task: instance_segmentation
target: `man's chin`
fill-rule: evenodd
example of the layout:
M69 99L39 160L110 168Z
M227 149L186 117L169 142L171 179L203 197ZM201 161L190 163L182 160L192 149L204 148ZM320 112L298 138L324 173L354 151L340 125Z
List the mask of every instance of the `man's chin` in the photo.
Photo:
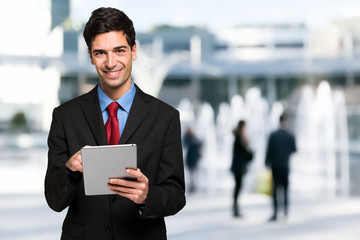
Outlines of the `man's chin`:
M126 86L127 81L123 82L125 81L116 80L116 79L114 80L107 80L106 82L106 86L112 89L118 89L124 86L125 84Z

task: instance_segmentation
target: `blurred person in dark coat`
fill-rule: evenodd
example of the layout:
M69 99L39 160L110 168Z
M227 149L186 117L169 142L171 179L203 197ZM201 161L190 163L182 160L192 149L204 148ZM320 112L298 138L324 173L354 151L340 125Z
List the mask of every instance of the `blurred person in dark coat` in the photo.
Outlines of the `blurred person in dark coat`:
M233 131L235 139L233 146L233 156L232 161L231 170L234 176L235 184L233 196L233 213L234 217L241 217L241 215L238 203L238 197L242 187L243 177L247 170L247 165L253 159L253 154L249 147L248 139L246 133L246 123L244 120L240 120L237 126Z
M195 191L196 187L196 172L198 167L198 163L200 159L201 155L201 151L202 143L196 136L194 132L191 128L188 128L185 133L184 138L184 144L187 148L187 150L185 158L185 163L187 168L189 172L189 192L191 193Z
M288 195L289 182L290 162L290 155L296 151L296 144L294 135L290 131L286 129L286 115L282 114L280 117L279 129L271 133L268 141L268 145L266 155L266 166L271 169L272 173L272 188L273 210L273 214L269 220L269 221L273 221L277 220L279 203L283 203L283 209L285 218L288 214L288 206L289 202ZM283 198L281 202L279 198L279 193L283 193L281 195Z

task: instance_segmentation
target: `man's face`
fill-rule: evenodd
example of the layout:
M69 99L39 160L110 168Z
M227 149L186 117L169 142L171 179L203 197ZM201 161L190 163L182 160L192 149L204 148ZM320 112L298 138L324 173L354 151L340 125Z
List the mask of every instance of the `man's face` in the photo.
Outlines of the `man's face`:
M132 61L136 59L136 45L134 45L132 50L127 41L125 34L121 31L110 31L112 32L98 34L92 42L92 47L89 51L91 62L95 67L100 80L100 85L105 92L119 89L127 91L131 85L131 81Z

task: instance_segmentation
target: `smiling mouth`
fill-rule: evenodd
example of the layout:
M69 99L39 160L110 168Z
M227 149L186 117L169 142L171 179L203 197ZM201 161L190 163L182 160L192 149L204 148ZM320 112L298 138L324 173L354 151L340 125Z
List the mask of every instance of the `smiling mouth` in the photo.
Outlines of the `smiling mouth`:
M118 74L121 70L117 70L119 71L115 71L109 72L111 71L105 71L106 73L110 75L114 75Z

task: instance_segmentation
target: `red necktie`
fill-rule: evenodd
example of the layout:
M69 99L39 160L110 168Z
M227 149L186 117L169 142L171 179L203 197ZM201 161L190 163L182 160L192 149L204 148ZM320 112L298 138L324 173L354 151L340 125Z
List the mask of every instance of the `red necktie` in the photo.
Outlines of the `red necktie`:
M119 126L118 118L117 117L117 111L119 107L118 103L114 102L112 102L112 103L108 105L107 110L109 114L109 117L105 125L106 135L107 133L107 138L109 145L117 145L120 139Z

